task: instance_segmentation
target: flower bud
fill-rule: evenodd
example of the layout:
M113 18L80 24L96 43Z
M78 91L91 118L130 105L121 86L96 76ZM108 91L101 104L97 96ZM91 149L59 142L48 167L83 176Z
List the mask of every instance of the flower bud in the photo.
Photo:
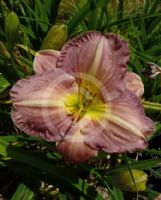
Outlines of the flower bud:
M17 40L18 36L17 38L19 29L19 22L20 24L18 16L15 14L17 13L11 12L6 16L5 21L5 33L7 45L10 48L8 49L13 48L13 46Z
M68 33L67 32L67 26L64 24L59 25L61 24L57 25L52 26L52 27L47 34L43 42L41 49L51 49L60 50L65 43L66 42Z
M146 184L148 175L143 171L139 170L132 169L133 178L129 170L126 170L116 174L116 175L113 176L111 182L119 187L121 190L131 192L141 191L145 191L146 189ZM134 177L134 181L133 179ZM135 180L135 184L134 182Z

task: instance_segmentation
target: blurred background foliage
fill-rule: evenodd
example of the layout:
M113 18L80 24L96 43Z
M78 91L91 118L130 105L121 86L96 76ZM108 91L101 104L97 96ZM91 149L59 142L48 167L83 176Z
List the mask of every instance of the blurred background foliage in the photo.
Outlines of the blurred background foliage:
M58 199L63 200L70 199L81 200L85 199L90 200L95 200L109 199L113 200L154 199L161 191L159 185L161 182L161 116L161 76L159 71L161 64L161 0L67 0L0 0L0 199L22 200L39 199ZM109 155L102 153L95 159L83 164L72 165L64 162L60 154L56 152L54 144L29 136L21 132L13 125L10 117L11 103L9 95L9 91L12 85L18 80L33 74L32 65L33 59L36 51L47 48L49 43L51 48L60 50L65 42L78 34L90 30L97 30L105 33L112 32L122 36L128 43L131 51L131 55L129 63L129 69L140 75L143 81L145 88L145 93L143 97L143 104L147 114L152 118L156 125L155 131L152 137L149 138L149 149L140 153L129 155ZM113 178L119 177L119 174L129 169L134 184L132 192L126 190L123 183L112 182ZM144 191L140 192L136 182L135 177L132 172L133 169L144 170L148 175L147 182L147 186ZM155 67L156 71L151 71L151 66ZM152 79L147 75L154 76Z

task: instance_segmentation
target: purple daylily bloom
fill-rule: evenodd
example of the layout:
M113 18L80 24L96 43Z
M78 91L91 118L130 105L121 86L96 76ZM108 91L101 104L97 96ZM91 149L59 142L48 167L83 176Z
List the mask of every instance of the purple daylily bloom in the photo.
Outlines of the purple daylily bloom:
M129 57L129 50L126 42L113 34L104 35L98 32L88 32L67 42L60 52L52 50L43 50L38 52L34 61L34 69L36 74L28 78L18 81L11 90L11 97L13 104L12 118L15 125L28 134L41 137L48 141L53 141L57 142L57 148L64 156L66 160L73 162L83 162L97 155L98 151L102 150L109 153L133 152L147 147L146 137L153 131L153 122L144 113L143 108L140 102L140 98L144 90L143 85L139 76L131 72L127 72L127 64Z

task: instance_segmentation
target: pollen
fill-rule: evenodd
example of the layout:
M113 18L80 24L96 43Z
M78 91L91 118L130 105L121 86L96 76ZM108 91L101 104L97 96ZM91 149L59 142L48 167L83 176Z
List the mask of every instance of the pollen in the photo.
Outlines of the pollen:
M65 104L66 110L73 118L73 124L74 124L83 118L87 118L93 120L100 120L106 112L108 106L102 102L98 92L96 92L95 88L93 91L91 87L89 84L86 84L82 89L82 86L78 93L73 93L69 94L66 96L64 104Z

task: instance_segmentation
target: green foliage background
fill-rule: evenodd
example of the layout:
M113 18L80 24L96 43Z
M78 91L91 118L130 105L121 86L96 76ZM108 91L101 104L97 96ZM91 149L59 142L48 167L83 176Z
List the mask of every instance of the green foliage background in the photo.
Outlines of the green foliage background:
M161 163L161 150L155 140L161 139L161 97L161 75L157 75L154 79L145 76L143 72L149 68L148 63L152 62L161 67L161 0L73 0L69 1L65 0L0 0L0 192L1 198L14 200L47 199L58 199L62 200L71 199L76 199L98 200L107 199L107 190L112 200L133 199L155 199L158 194L161 193L161 189L158 189L157 183L161 177L160 171ZM80 33L91 30L97 30L103 32L112 32L122 36L128 43L131 51L131 55L129 63L129 70L135 72L141 76L145 87L145 91L143 103L147 114L152 118L156 126L154 134L149 138L150 148L136 155L113 155L108 159L106 154L102 153L95 159L83 164L72 164L65 163L61 155L55 149L55 145L40 139L28 136L24 133L20 132L13 124L10 117L11 105L9 94L9 90L16 81L25 77L33 73L32 67L33 57L31 50L38 51L41 47L43 41L49 29L55 24L61 24L66 23L68 30L68 40ZM115 185L110 182L113 175L126 169L137 169L144 170L148 173L149 177L146 191L141 193L132 193L124 192ZM10 36L5 25L7 15L13 10L17 15L19 22L18 32ZM17 21L13 21L8 26L14 29ZM103 192L99 192L101 187ZM151 182L154 178L155 182Z

